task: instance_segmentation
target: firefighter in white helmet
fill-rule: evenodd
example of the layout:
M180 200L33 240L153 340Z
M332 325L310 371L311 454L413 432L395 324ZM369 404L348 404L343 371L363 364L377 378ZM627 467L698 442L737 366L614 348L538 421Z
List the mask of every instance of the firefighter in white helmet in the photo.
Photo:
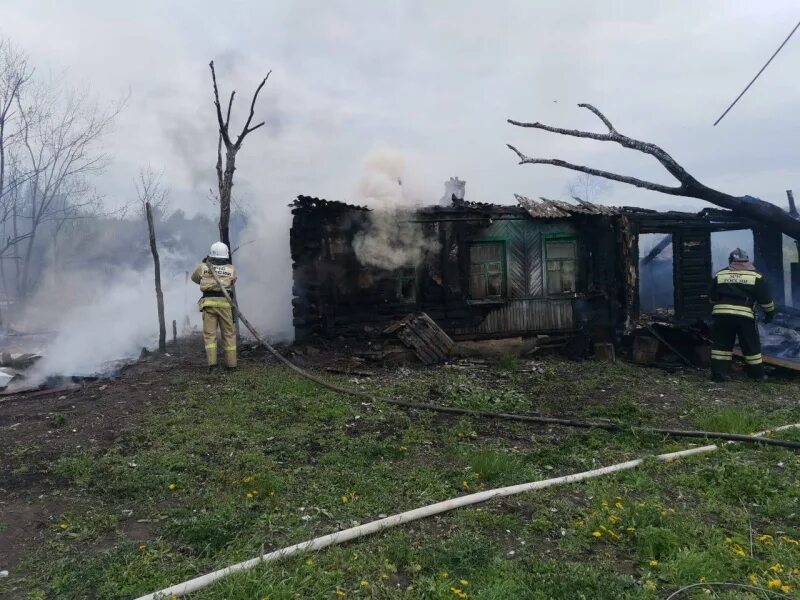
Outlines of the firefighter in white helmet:
M206 263L210 263L226 291L230 294L237 277L236 271L231 263L228 247L222 242L216 242L211 245L208 257L198 265L190 278L201 287L202 297L198 302L199 308L203 315L203 334L208 367L210 373L217 365L217 328L219 327L222 339L225 368L234 369L237 365L236 337L231 305L216 282Z

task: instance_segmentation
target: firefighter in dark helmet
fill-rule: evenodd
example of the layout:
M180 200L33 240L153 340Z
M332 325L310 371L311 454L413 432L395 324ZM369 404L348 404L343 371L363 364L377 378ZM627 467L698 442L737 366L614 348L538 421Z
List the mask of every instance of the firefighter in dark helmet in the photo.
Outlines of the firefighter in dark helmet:
M714 277L709 297L713 305L712 347L711 360L712 379L716 381L726 381L729 377L734 346L737 336L745 360L748 376L758 380L764 379L760 339L756 321L755 304L759 304L765 313L765 322L770 322L775 314L775 305L770 295L768 284L764 276L756 270L744 251L738 248L729 255L729 266L719 271Z

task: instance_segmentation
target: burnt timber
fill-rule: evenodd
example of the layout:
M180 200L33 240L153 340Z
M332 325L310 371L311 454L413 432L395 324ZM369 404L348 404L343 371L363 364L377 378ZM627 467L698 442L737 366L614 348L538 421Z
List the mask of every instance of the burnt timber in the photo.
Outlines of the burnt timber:
M711 232L752 229L755 248L754 262L769 277L777 303L784 304L782 235L724 210L707 209L698 213L654 211L635 207L606 207L579 200L575 203L517 196L515 205L474 203L453 198L451 205L423 207L398 214L398 218L417 225L438 250L426 253L424 260L413 268L387 271L360 264L353 249L353 236L370 228L370 209L301 195L292 204L291 250L293 263L293 308L296 339L311 335L379 337L387 326L411 314L426 313L450 338L467 339L581 332L598 343L618 340L639 316L639 235L650 233L672 235L675 319L690 322L711 316L707 293L711 276Z

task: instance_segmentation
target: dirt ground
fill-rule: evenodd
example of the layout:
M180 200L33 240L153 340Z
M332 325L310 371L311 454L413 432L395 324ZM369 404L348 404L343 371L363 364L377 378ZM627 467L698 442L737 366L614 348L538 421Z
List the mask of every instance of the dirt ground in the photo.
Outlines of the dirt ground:
M117 378L86 383L76 390L37 396L23 395L0 398L0 511L4 516L5 528L0 528L0 569L13 569L28 548L36 545L39 534L55 517L74 505L75 499L51 493L57 488L55 476L48 471L48 464L62 455L89 448L99 449L122 443L148 409L169 401L169 376L175 369L204 371L202 348L198 340L179 340L177 346L170 346L167 356L151 355L125 368Z
M166 355L151 354L124 368L116 378L83 383L78 389L61 392L0 397L0 510L5 526L0 528L0 570L12 570L28 549L38 545L40 534L59 514L81 508L79 499L63 495L58 475L50 472L48 466L63 455L89 449L100 450L116 444L123 444L145 415L170 401L170 378L177 371L206 377L205 359L200 336L178 339L177 345L170 345ZM291 352L292 360L302 366L337 365L342 369L355 367L332 348L318 343L309 351ZM263 349L246 346L240 349L240 363L272 361L272 357ZM346 352L350 349L341 343L338 350Z

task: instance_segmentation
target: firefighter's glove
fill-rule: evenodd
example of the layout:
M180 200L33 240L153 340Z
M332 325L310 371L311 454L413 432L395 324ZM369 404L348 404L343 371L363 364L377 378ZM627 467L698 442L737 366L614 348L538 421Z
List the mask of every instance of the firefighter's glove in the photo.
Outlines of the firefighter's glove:
M769 311L771 312L766 312L764 316L764 321L765 323L769 323L773 320L775 313L775 311Z

